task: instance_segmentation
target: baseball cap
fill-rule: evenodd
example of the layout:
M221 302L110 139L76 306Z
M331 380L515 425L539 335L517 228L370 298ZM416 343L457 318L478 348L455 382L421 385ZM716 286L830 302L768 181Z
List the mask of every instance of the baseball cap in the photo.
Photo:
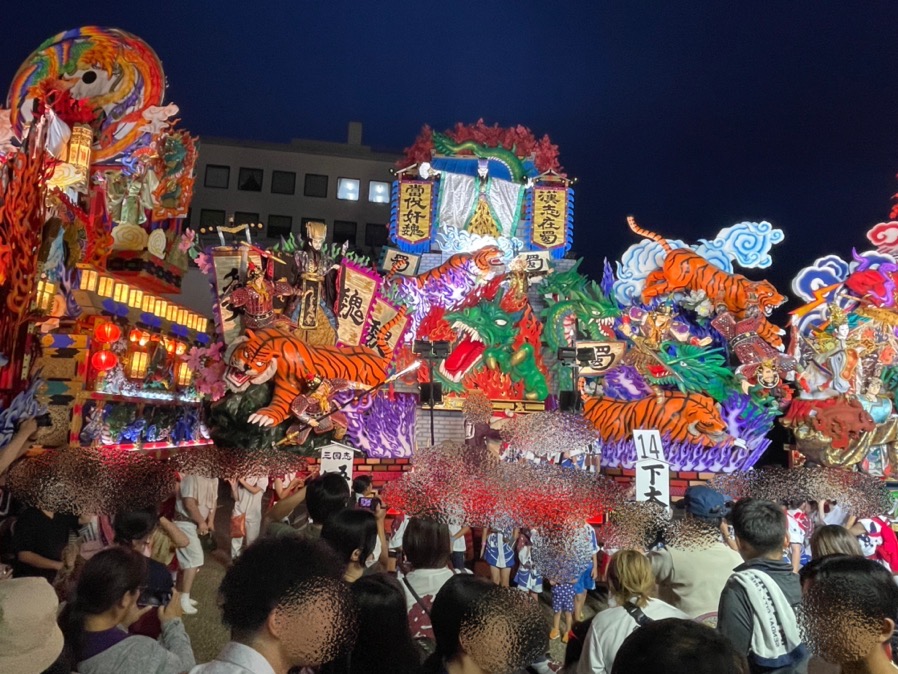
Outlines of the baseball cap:
M701 485L695 485L687 488L683 499L679 505L684 508L690 514L696 517L707 518L722 518L728 514L727 501L723 495L707 486Z

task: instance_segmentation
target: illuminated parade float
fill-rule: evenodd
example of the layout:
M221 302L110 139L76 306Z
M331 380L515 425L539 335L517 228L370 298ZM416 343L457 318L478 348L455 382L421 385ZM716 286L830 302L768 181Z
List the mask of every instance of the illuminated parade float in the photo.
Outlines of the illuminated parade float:
M360 470L385 465L380 481L407 473L392 485L394 503L411 513L426 510L425 497L448 503L475 525L523 524L515 513L540 511L544 526L583 519L618 505L641 463L660 460L667 468L663 502L695 482L749 470L763 457L777 418L794 436L792 460L889 477L898 461L898 425L890 395L898 385L896 221L875 226L868 235L875 249L846 259L827 255L797 275L792 290L808 304L793 311L789 334L770 321L787 298L765 280L750 280L741 273L767 269L784 232L765 221L735 223L696 243L671 238L663 223L620 222L635 238L618 262L606 262L600 279L587 279L574 256L574 179L564 174L556 145L525 128L459 124L441 133L425 127L394 170L389 241L374 261L333 243L325 223L313 222L275 244L253 240L254 225L233 223L195 231L187 227L199 142L176 124L177 106L165 100L165 79L158 57L142 40L123 31L88 27L59 34L41 45L19 69L0 117L0 393L0 441L7 441L21 419L49 412L29 468L18 467L19 483L74 465L138 464L164 481L176 470L200 470L227 478L249 470L273 472L315 457L322 448L354 459ZM210 283L208 317L176 301L187 264L196 265ZM437 495L431 476L465 476L464 485L445 479Z

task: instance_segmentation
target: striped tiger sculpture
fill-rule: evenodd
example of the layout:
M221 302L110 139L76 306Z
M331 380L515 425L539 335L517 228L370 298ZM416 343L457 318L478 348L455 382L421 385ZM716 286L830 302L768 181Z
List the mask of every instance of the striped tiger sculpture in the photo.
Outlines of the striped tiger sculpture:
M727 433L728 429L714 400L702 394L674 392L664 392L635 401L628 401L602 397L586 397L584 403L584 417L595 426L604 442L620 442L631 439L633 429L658 429L662 434L668 434L671 442L687 442L710 447L734 443L735 439Z
M315 375L325 379L342 379L368 388L383 383L393 354L384 336L404 317L404 311L400 311L397 316L383 326L378 334L378 348L387 355L382 356L368 347L312 346L290 332L274 327L253 331L247 330L245 336L234 341L226 353L227 368L224 379L229 388L235 392L245 391L249 386L274 381L274 388L271 402L248 417L248 422L263 426L276 426L291 417L290 405L303 392L306 380Z
M651 272L646 279L642 299L646 303L660 296L676 292L702 291L718 307L724 307L740 320L750 317L750 308L755 307L762 313L758 335L778 350L785 350L781 336L785 333L765 318L786 301L769 281L754 282L739 274L728 273L689 248L672 248L664 237L638 226L632 215L627 221L632 231L659 244L667 252L662 267Z

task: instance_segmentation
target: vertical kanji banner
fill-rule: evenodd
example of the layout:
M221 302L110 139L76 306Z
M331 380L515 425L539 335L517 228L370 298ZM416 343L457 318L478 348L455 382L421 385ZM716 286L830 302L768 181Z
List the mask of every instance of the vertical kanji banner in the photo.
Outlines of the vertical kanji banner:
M429 251L433 230L434 186L432 182L417 180L401 180L394 184L394 194L391 218L391 234L398 247L405 252L420 253Z
M345 346L356 346L363 344L366 333L369 315L381 282L381 276L373 269L365 268L348 261L344 261L340 273L339 294L337 312L338 325L337 332L337 344Z
M377 340L377 332L398 314L399 308L378 294L375 298L370 314L370 319L368 324L366 346L378 351ZM409 323L409 317L405 316L399 323L392 327L385 336L386 342L391 351L395 351Z
M560 257L565 251L569 250L572 243L570 239L571 228L568 224L572 218L571 211L571 189L560 186L537 185L533 187L532 200L531 223L531 245L536 249L548 250L553 252L553 257Z

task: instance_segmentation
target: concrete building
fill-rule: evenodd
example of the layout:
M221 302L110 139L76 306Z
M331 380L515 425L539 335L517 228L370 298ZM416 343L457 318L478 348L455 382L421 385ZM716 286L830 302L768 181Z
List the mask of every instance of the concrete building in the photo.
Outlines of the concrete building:
M303 224L309 220L324 221L329 227L328 240L338 243L349 241L351 247L364 254L377 254L386 241L390 212L391 169L399 159L399 155L377 152L362 144L362 124L351 122L346 143L298 140L285 144L264 143L203 137L200 142L195 191L189 224L196 230L226 224L232 215L235 223L263 223L263 230L253 233L262 243L275 242L292 231L299 235L304 233Z

